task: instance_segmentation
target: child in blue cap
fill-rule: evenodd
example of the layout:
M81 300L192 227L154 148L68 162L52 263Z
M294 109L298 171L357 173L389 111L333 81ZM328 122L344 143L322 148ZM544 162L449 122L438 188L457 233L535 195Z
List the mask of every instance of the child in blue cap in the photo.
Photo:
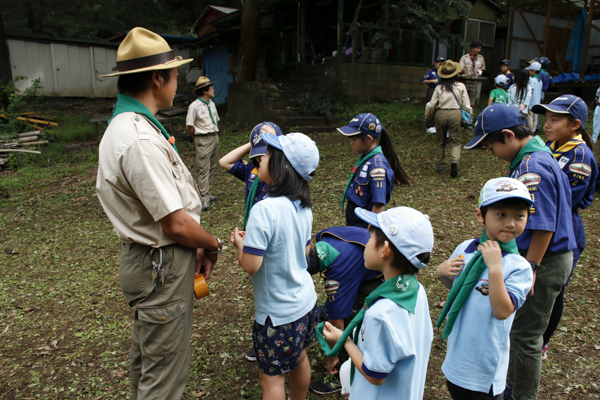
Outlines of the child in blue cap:
M500 70L503 75L506 76L507 80L506 85L505 83L504 89L507 90L514 82L514 75L510 70L510 60L506 59L500 62Z
M415 276L429 261L434 242L432 226L427 216L409 207L397 207L377 214L358 207L355 211L357 216L371 225L370 237L364 252L365 268L383 273L385 281L368 296L362 309L343 332L328 322L319 324L317 335L322 349L329 355L334 355L344 346L352 361L350 400L373 400L396 399L419 400L423 398L426 375L433 334L426 292ZM329 348L328 341L336 343L333 349ZM356 326L354 338L349 337Z
M571 195L567 176L562 172L551 151L538 136L534 136L516 106L507 104L495 104L485 108L479 115L475 124L475 136L464 148L472 149L485 145L493 155L510 163L510 176L522 182L528 189L534 202L524 233L516 239L518 250L530 263L534 269L534 283L529 298L516 314L510 336L510 361L507 381L517 399L536 399L541 375L543 334L547 326L554 302L570 273L572 262L572 252L576 247L571 217Z
M359 206L375 213L382 212L385 206L390 200L394 184L407 185L412 181L402 167L399 159L393 147L389 134L376 116L370 113L363 113L354 117L348 125L337 129L341 134L350 137L353 151L360 156L352 170L341 201L340 207L343 211L346 199L348 199L345 213L347 226L356 226L366 228L368 224L355 216L354 209Z
M510 345L509 334L517 308L522 306L533 283L533 274L530 264L519 254L515 239L524 231L533 201L525 185L517 180L510 178L496 178L487 182L482 189L475 214L478 221L484 224L484 232L480 238L465 241L456 248L449 259L437 267L437 274L442 283L451 290L437 323L438 329L448 315L442 338L448 337L447 354L442 367L452 399L501 399L506 385Z
M588 114L587 104L579 97L572 95L561 95L549 104L541 104L533 107L533 112L540 114L545 114L544 130L548 139L547 143L563 172L568 176L572 198L572 220L577 246L573 251L572 273L585 247L586 241L586 235L582 219L579 213L579 209L584 209L591 205L594 198L596 182L598 177L598 168L591 149L593 145L591 139L584 128ZM545 356L549 340L560 321L564 305L564 291L570 280L570 276L555 302L552 314L544 338L543 355Z
M263 399L285 399L285 374L289 373L290 396L292 400L305 400L309 388L311 369L306 349L314 337L316 323L317 297L311 275L307 273L307 258L310 246L312 219L310 192L308 181L313 177L319 162L319 154L315 143L302 133L291 133L282 137L262 132L261 137L268 145L266 154L261 159L258 178L269 186L267 197L252 207L245 233L235 228L229 237L239 252L238 261L243 270L251 275L254 295L255 315L253 330L253 342L259 366L259 378L263 392Z

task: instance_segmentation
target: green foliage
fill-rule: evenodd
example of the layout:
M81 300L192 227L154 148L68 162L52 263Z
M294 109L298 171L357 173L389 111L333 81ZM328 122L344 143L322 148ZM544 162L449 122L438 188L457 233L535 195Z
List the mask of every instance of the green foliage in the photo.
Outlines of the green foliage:
M37 93L43 89L43 87L41 84L41 78L39 77L35 79L32 82L31 86L24 91L25 96L26 96L30 99L32 103L39 103L44 97L44 96Z
M328 80L324 85L317 85L315 91L307 92L304 96L297 99L298 102L301 107L301 111L304 112L311 110L326 116L328 120L331 120L334 112L339 112L352 105L352 102L345 92L342 85L339 81L332 81Z
M16 119L16 115L21 109L25 103L20 91L15 85L17 82L28 79L24 76L17 76L12 80L0 85L0 90L6 99L8 104L5 110L3 107L0 111L7 117L5 124L0 125L0 133L3 138L11 139L15 137L23 125L21 122Z

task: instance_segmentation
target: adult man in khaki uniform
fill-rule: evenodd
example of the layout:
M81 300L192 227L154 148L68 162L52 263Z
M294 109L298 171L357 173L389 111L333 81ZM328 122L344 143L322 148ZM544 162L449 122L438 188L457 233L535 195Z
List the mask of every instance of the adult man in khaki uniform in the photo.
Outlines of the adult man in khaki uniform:
M469 96L470 104L474 107L477 94L477 78L482 75L482 71L486 69L484 57L480 54L482 47L482 43L478 41L473 41L470 45L470 52L461 57L460 62L462 69L460 76L466 87Z
M206 232L200 225L201 202L194 180L179 156L175 146L168 141L170 136L154 116L158 110L171 108L177 86L178 67L191 61L176 57L164 39L143 28L133 28L119 47L117 53L117 72L106 76L119 76L119 93L112 118L99 146L99 163L96 187L99 200L122 243L119 269L121 288L127 302L134 310L130 355L131 382L134 399L181 399L188 378L193 309L194 274L203 274L205 278L209 277L221 246L220 240Z
M210 196L210 189L212 185L213 177L217 169L219 157L219 147L218 126L217 124L220 119L215 104L212 100L215 97L213 85L217 82L212 82L207 77L203 76L198 79L193 91L197 99L189 105L186 121L186 127L188 132L194 141L196 150L196 165L199 171L198 184L203 203L202 210L206 210L210 209L210 204L219 198L216 196Z

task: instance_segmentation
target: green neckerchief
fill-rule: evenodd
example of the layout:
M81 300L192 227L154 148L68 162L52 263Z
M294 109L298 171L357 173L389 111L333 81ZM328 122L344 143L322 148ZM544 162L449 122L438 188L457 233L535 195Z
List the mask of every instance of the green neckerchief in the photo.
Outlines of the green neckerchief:
M171 136L162 125L143 103L132 97L118 93L116 105L114 105L112 118L108 121L109 125L114 117L121 113L128 112L133 112L144 116L156 126L160 130L164 137L168 140ZM173 143L172 145L176 152L178 152L176 145Z
M340 252L336 250L333 246L323 241L320 241L315 244L318 260L319 271L322 272L326 270L335 260L339 256Z
M478 250L465 267L458 278L454 283L448 295L448 298L437 321L437 329L441 326L447 315L448 317L443 332L442 341L449 336L453 328L456 319L462 307L463 307L480 278L486 267L481 250ZM507 243L498 242L502 252L518 254L518 250L515 239ZM485 229L480 239L480 244L485 243L488 239Z
M207 106L209 113L210 116L213 124L216 125L215 119L214 119L210 105L210 101L205 101L202 97L198 97L198 101L199 100Z
M249 217L250 211L254 204L254 199L256 195L259 184L261 182L258 178L256 176L250 189L249 190L248 195L246 199L246 205L245 209L243 225L243 229L245 230L247 222Z
M327 356L332 357L336 356L342 348L347 339L352 333L355 327L360 327L367 309L378 299L383 297L391 300L414 315L418 294L418 281L415 275L400 275L389 279L378 287L366 297L364 306L345 329L341 336L332 349L330 347L323 335L324 322L319 323L316 330L317 337L320 345ZM354 377L355 368L353 363L351 363L351 384ZM354 344L358 342L359 333L354 334Z
M548 74L548 71L544 68L543 67L540 71L540 75L542 73Z
M510 173L512 173L516 167L520 164L524 157L534 152L539 151L545 151L552 155L552 152L544 143L540 137L536 135L524 146L520 150L515 158L511 163L510 168Z
M542 81L541 80L539 77L539 72L538 74L534 74L533 77L534 78L538 80L538 81Z
M345 189L341 200L340 207L343 212L347 192L353 180L360 169L360 168L365 161L377 154L382 153L381 146L377 146L365 156L360 156L351 172L348 182Z
M573 138L568 141L560 147L558 147L558 141L548 142L549 146L552 151L555 158L558 159L563 155L584 142L580 133Z

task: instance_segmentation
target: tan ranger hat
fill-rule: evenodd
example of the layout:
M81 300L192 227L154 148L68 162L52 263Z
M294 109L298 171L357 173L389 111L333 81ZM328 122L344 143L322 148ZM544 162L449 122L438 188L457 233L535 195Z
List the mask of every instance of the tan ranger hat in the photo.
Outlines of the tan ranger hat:
M216 84L218 82L212 82L209 78L205 76L200 76L202 77L199 77L193 90L194 91L196 91L198 89L204 88L204 87Z
M442 78L447 79L452 77L460 73L462 69L462 67L460 63L459 62L455 62L451 60L448 60L443 63L441 67L438 71L438 76Z
M144 28L136 27L131 30L119 46L117 52L117 66L113 69L119 72L103 75L100 77L109 77L156 70L165 70L175 68L194 60L192 59L184 59L180 56L176 56L164 38Z

